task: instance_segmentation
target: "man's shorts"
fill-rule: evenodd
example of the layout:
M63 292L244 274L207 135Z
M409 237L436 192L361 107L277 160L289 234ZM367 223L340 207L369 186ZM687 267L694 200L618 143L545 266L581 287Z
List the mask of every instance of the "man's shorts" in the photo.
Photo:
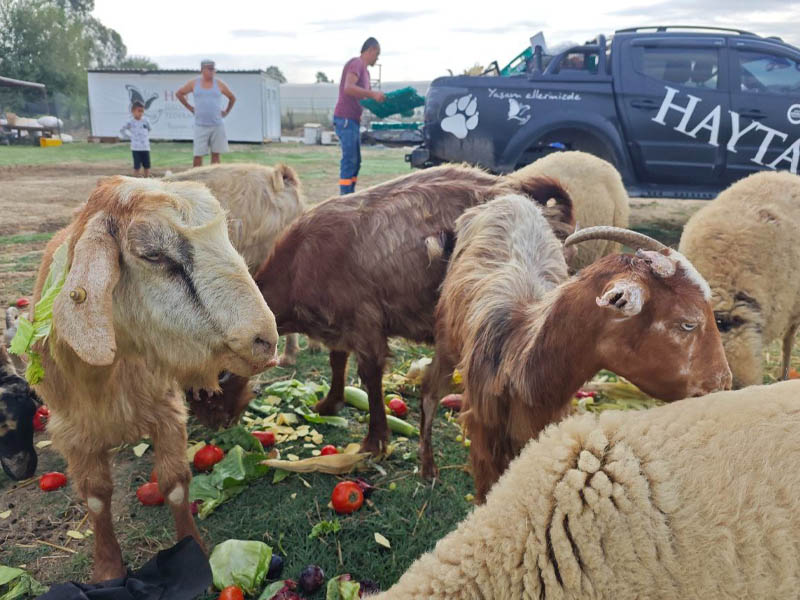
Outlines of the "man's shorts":
M210 126L194 125L193 156L204 156L210 153L227 153L229 150L224 124Z
M139 170L142 166L146 169L150 169L151 165L150 160L150 151L145 151L133 150L132 152L134 168L135 170Z

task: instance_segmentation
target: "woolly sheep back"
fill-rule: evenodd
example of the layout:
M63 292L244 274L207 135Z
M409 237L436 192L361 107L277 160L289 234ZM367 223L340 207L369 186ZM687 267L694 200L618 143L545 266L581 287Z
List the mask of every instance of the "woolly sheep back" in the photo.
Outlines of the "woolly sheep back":
M281 164L273 166L245 163L234 164L224 164L195 168L164 178L169 181L194 181L206 185L229 214L229 219L239 219L242 223L241 236L231 235L231 241L244 258L252 275L270 253L279 236L288 225L305 211L304 199L298 176L291 167Z
M798 463L800 459L800 380L716 394L640 412L612 412L575 416L549 428L527 446L489 493L486 504L475 509L458 527L412 565L395 586L377 599L580 598L612 599L645 598L787 598L796 595L800 579L800 509Z
M800 226L800 177L787 172L760 172L741 180L724 191L690 218L684 229L679 248L707 280L712 290L712 303L715 311L741 320L742 324L722 333L723 342L736 384L740 386L757 384L762 382L762 352L773 340L783 338L800 320L800 248L797 237Z
M565 188L572 200L575 222L581 228L599 225L610 225L627 229L629 222L629 201L619 173L609 162L587 153L578 151L552 153L512 173L508 177L516 179L538 176L547 176L557 179ZM575 258L570 261L570 266L577 270L586 266L606 255L619 252L621 248L618 243L604 240L594 240L578 246Z

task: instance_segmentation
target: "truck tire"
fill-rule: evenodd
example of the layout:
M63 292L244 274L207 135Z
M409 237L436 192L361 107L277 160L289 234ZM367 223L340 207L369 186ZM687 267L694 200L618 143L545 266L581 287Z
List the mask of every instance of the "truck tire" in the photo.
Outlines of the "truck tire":
M559 129L548 133L526 149L520 157L515 168L518 169L536 160L554 152L575 150L589 153L610 163L619 171L620 166L615 153L609 143L598 136L579 129Z

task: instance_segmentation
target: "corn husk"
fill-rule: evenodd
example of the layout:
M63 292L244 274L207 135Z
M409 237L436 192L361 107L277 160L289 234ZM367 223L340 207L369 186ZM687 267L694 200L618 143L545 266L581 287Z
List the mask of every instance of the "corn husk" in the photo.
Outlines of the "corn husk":
M350 472L360 463L370 456L369 453L341 453L339 454L320 456L294 461L274 460L266 460L261 462L261 464L286 471L306 473L314 472L318 472L330 474L342 474Z

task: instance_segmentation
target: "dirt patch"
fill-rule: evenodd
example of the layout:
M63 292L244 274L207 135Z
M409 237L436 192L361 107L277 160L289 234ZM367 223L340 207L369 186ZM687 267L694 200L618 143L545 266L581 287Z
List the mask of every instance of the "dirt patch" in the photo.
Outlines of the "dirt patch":
M66 472L65 460L50 447L38 450L39 464L35 481L12 485L0 472L0 483L5 490L0 497L0 512L11 511L11 516L0 522L0 546L3 550L3 563L18 565L15 554L19 553L29 556L25 568L41 581L63 581L74 566L71 561L92 554L91 526L85 504L79 500L70 486L45 494L38 488L38 476L49 471ZM146 480L150 461L133 459L131 449L125 446L120 453L112 453L112 472L115 490L112 500L112 510L116 529L130 529L138 511L147 509L140 506L135 500L134 490ZM142 533L137 541L135 550L126 552L126 560L133 564L139 564L160 548L160 542ZM67 531L77 531L85 535L85 539L75 539L67 535ZM36 434L35 442L48 439L47 433Z
M631 198L630 203L630 228L652 236L669 245L677 247L683 227L690 217L709 201L703 200Z
M58 165L0 167L0 305L7 306L18 297L31 294L43 249L52 234L68 224L75 209L85 202L100 178L116 174L126 174L129 167L126 162L94 164L81 163Z

